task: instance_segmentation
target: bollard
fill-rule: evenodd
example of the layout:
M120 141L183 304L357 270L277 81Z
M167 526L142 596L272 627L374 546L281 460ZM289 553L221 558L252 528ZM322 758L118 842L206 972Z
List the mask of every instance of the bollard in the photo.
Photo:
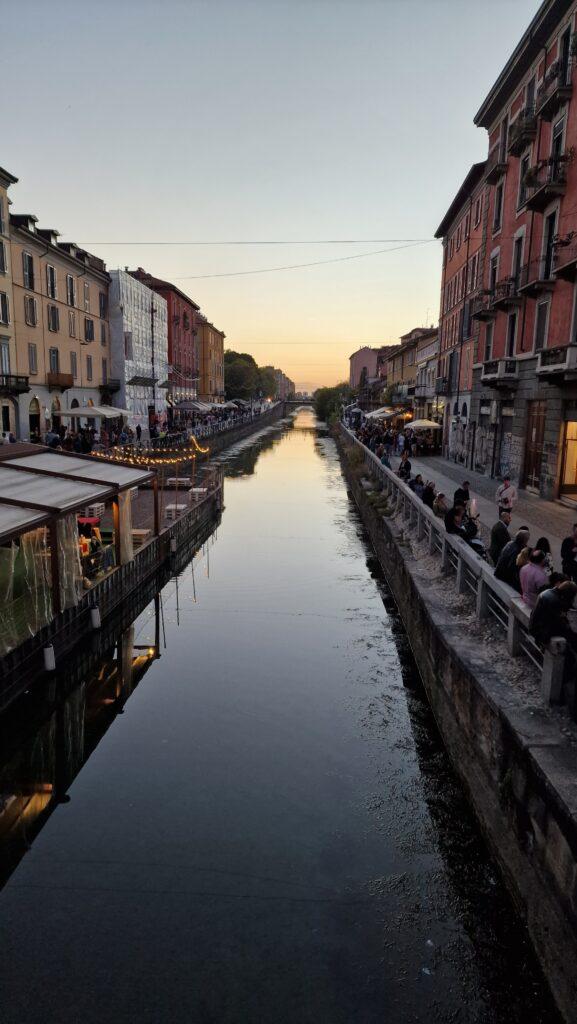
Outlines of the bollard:
M553 637L544 650L543 665L541 680L541 691L544 702L548 705L561 702L562 697L566 647L566 639Z

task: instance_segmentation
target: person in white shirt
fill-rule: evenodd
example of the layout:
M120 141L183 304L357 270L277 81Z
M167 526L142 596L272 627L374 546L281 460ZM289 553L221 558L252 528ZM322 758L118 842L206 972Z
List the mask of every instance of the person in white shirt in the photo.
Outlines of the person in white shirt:
M497 489L495 499L498 506L499 512L504 511L511 512L518 496L516 487L511 483L510 479L507 475L503 480L503 482Z

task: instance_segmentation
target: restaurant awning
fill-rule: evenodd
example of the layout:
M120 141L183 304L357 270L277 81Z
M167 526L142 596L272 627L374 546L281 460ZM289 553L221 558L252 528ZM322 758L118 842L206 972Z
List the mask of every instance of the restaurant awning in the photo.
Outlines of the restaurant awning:
M132 415L128 410L106 405L88 406L64 409L60 413L60 417L93 418L98 418L109 419Z
M17 507L0 503L0 542L9 537L15 537L23 533L43 525L49 520L49 514L23 506Z
M38 454L19 458L15 464L31 469L53 472L65 476L88 478L95 483L109 485L122 489L146 482L153 474L149 471L126 466L101 457L89 457L81 458L75 455L42 449Z
M393 414L393 410L390 409L390 407L382 407L378 409L373 411L366 414L366 418L377 419L383 418L387 418Z

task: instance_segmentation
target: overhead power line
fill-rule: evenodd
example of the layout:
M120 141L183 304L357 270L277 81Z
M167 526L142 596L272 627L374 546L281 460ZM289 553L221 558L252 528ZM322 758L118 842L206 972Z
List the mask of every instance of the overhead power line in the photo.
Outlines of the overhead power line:
M225 272L197 275L170 275L176 280L197 280L270 273L282 271L293 270L360 259L430 244L434 239L415 242L408 244L354 255L304 263L300 264L279 266L270 268L262 268L249 270Z
M80 241L79 245L108 246L228 246L256 246L279 245L317 245L413 243L434 240L429 236L425 238L388 238L366 239L343 239L271 240L220 240L212 241L190 240L170 241L166 240L120 241Z

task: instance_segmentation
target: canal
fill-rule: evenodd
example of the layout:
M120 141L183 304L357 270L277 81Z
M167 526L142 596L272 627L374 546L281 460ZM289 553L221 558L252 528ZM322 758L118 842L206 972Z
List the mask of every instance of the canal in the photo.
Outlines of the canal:
M345 489L334 442L306 409L225 455L225 510L217 532L185 569L77 682L76 670L24 697L0 722L0 879L0 980L2 1024L129 1024L264 1024L462 1022L469 1024L546 1024L559 1021L527 938L444 752L392 601Z

